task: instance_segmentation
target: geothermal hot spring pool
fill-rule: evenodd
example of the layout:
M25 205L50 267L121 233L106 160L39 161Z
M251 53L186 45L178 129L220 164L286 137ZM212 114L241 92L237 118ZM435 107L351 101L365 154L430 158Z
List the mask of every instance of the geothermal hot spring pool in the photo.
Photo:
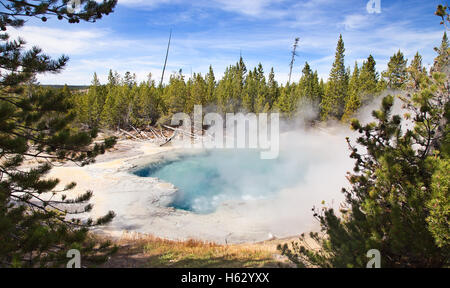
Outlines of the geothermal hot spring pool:
M275 198L282 189L292 187L302 182L306 171L310 165L310 159L304 159L300 161L295 161L287 155L282 153L277 159L269 160L260 159L260 152L255 150L230 150L222 149L205 151L197 154L181 156L176 160L170 160L159 163L150 164L134 172L139 177L154 177L173 184L179 190L168 206L201 214L206 214L214 212L218 206L227 201L248 201Z
M102 232L109 233L120 236L123 231L142 233L164 238L181 240L192 238L220 243L241 243L267 240L271 234L279 238L292 236L318 229L318 223L314 219L311 209L315 206L320 209L322 201L329 207L339 208L339 203L344 199L340 189L348 184L344 174L353 168L353 162L348 156L345 135L317 131L297 133L284 133L280 135L280 151L278 159L262 160L258 150L231 150L227 149L209 150L184 149L176 146L164 149L149 147L149 151L126 159L118 170L109 168L109 164L94 166L86 172L97 180L86 183L95 191L93 216L101 216L111 209L117 216L109 226L102 228ZM121 162L112 161L111 166ZM134 151L138 151L142 146L137 146Z

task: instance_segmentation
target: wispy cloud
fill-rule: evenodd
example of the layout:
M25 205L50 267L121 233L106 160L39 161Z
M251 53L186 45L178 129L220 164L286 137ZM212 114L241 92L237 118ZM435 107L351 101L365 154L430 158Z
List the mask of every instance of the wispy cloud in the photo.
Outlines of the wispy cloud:
M179 0L119 0L119 2L117 2L121 5L130 6L139 6L156 7L162 4L181 3L183 2Z
M38 46L44 49L45 53L58 54L69 54L73 55L91 53L102 49L102 42L95 41L103 38L109 33L105 30L94 29L86 30L76 30L71 32L66 30L45 27L31 26L25 26L24 28L18 29L11 29L7 31L12 38L16 38L20 37L26 40L28 46ZM121 42L117 42L113 45L121 45ZM114 44L112 42L107 43L109 44Z
M274 6L284 1L282 0L215 0L212 2L216 2L222 9L247 15L254 16L277 17L282 17L287 14L287 11L279 9Z
M350 30L355 29L362 28L367 26L370 25L369 15L357 14L353 14L351 15L347 15L342 23L346 29Z
M193 7L212 8L255 17L263 16L266 17L282 17L288 12L279 8L275 5L287 1L283 0L200 0L189 2L178 0L120 0L119 4L127 6L137 6L151 8L155 8L161 5L174 4L182 4Z

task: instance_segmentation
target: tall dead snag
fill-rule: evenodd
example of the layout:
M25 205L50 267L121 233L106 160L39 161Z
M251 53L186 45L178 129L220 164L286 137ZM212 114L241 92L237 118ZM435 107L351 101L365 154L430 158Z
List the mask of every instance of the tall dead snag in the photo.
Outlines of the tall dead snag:
M290 84L291 80L292 73L293 67L295 60L295 56L297 56L296 51L300 40L301 39L297 37L295 40L293 47L292 54L292 58L290 64L290 69L288 85Z
M162 73L160 85L162 87L165 71L167 63L168 57L171 41L172 34L172 30L170 30L170 32L168 44L166 53L165 60Z

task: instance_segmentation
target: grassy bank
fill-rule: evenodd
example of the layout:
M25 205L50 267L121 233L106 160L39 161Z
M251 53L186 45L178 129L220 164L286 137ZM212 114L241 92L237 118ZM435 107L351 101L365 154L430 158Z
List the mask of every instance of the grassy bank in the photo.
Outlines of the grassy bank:
M229 245L220 245L212 243L207 243L193 240L185 241L172 241L148 236L135 239L123 239L117 242L119 248L117 253L108 260L102 267L120 267L153 268L243 268L293 267L288 261L277 252L276 247L280 241L270 241L253 244Z

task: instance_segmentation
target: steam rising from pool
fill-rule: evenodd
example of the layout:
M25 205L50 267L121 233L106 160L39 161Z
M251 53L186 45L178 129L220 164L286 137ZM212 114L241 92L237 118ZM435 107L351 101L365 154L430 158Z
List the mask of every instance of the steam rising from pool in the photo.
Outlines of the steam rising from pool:
M173 184L178 190L164 205L202 215L214 213L223 207L226 208L239 209L240 219L248 222L264 220L271 230L281 235L286 233L285 228L292 232L292 227L305 228L300 222L310 225L314 222L311 210L314 206L319 208L324 200L327 206L337 207L343 199L341 188L347 186L345 174L353 168L353 162L348 156L348 148L344 137L353 135L347 127L337 125L333 128L315 128L310 130L282 132L280 136L280 151L278 159L268 160L260 159L260 150L224 149L201 151L201 150L171 153L165 153L162 158L151 164L141 166L134 174L143 177L157 178L161 181Z
M276 197L278 192L285 188L292 187L302 182L306 171L311 164L313 159L306 157L294 159L286 153L282 153L279 158L272 160L261 160L259 150L232 150L221 149L205 151L197 154L185 156L178 159L148 166L135 172L140 177L155 177L175 185L179 190L170 206L176 208L202 214L212 213L223 203L231 201L250 201L260 199L268 199Z

